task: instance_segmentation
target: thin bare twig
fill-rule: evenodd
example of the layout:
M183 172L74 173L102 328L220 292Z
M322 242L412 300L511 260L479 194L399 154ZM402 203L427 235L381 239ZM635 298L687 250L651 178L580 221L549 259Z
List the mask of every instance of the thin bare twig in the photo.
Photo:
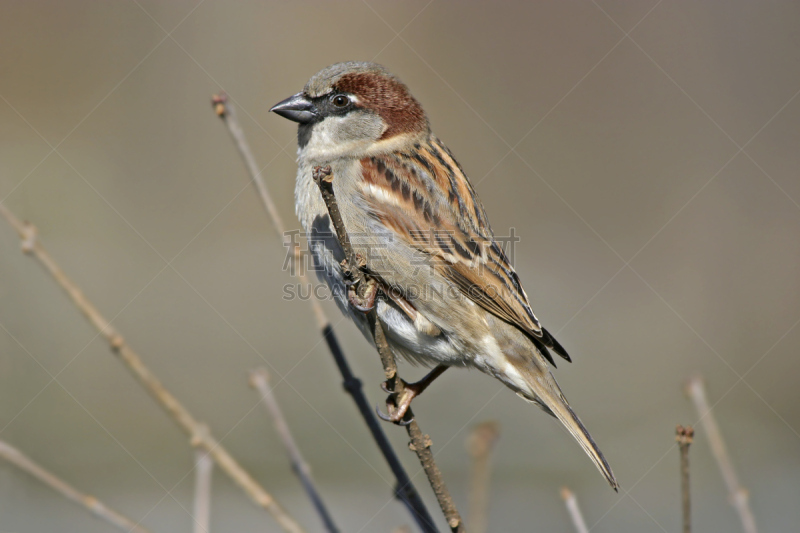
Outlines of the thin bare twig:
M314 507L321 519L326 530L330 533L338 533L338 530L314 483L310 467L303 457L301 452L294 439L273 392L269 382L269 373L264 367L250 372L250 385L258 391L265 406L272 417L276 429L287 451L293 470L300 479L302 484Z
M469 504L469 521L471 533L486 533L488 524L488 514L489 486L491 466L491 452L499 436L499 424L495 421L486 421L475 426L468 437L466 443L467 449L472 459L472 469Z
M691 504L689 478L689 447L693 440L694 431L691 426L685 427L679 424L676 428L676 440L679 444L680 452L681 482L683 533L691 533Z
M215 113L224 121L245 164L269 217L272 227L280 239L284 239L286 235L286 229L265 182L248 143L243 130L238 120L235 108L229 103L226 93L212 96L212 103ZM317 325L320 329L324 329L330 322L326 316L319 302L314 298L309 298ZM302 284L310 284L302 265L300 255L300 247L296 246L293 250L295 263L295 273Z
M195 487L193 509L194 533L209 533L210 529L210 517L211 497L212 477L214 464L213 460L206 450L199 448L195 448ZM200 431L208 433L208 428L203 426Z
M455 506L431 451L432 442L429 436L422 433L409 407L404 423L410 439L409 448L416 453L449 526L453 532L463 533L465 529L460 516ZM314 172L314 180L320 189L340 244L344 250L346 259L343 263L343 271L349 272L355 282L355 287L361 298L370 280L361 267L359 258L351 246L348 235L339 211L333 188L333 176L330 167L315 167ZM373 333L375 343L380 355L389 390L401 397L405 390L405 382L399 378L395 359L376 311L377 306L373 306L367 314Z
M203 431L203 427L179 401L169 392L155 375L144 364L140 357L108 321L85 296L73 281L69 279L37 239L35 227L20 220L0 203L0 213L21 236L23 251L37 259L67 294L73 303L108 342L112 350L133 374L139 382L183 430L190 436L192 444L207 451L224 472L232 478L256 504L267 510L285 531L296 533L304 531L301 527L266 490L261 487L211 434Z
M131 533L150 533L147 529L137 523L105 505L96 498L81 492L68 484L36 463L21 452L4 441L0 440L0 457L36 478L61 494L68 499L84 507L90 512L121 530Z
M687 381L686 392L693 402L699 415L713 454L716 460L726 485L731 503L738 512L745 533L758 533L753 513L749 505L749 492L740 484L729 455L720 430L707 399L704 384L702 378L696 376Z
M320 304L315 298L309 298L317 324L342 377L345 391L351 396L377 445L396 479L394 494L407 508L423 533L437 533L437 529L430 514L396 454L364 393L361 380L354 375L331 325ZM212 97L212 104L215 112L225 123L256 187L270 218L273 227L282 239L284 237L285 227L276 209L236 115L235 109L229 102L225 93ZM297 267L294 272L302 284L308 285L309 281L302 266L299 246L295 246L293 254Z
M575 529L576 533L589 533L589 530L587 526L577 501L577 499L573 492L566 487L561 488L561 496L564 501L569 514Z

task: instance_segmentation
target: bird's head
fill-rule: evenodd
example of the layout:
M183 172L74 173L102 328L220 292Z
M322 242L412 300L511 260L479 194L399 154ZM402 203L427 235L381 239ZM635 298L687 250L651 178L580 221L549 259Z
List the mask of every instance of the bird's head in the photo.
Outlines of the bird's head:
M394 150L406 143L412 143L429 133L428 120L422 108L403 83L380 65L364 62L345 62L332 65L313 75L302 91L273 106L270 110L288 119L299 123L298 141L301 152L305 152L307 157L321 160L342 157L360 157Z

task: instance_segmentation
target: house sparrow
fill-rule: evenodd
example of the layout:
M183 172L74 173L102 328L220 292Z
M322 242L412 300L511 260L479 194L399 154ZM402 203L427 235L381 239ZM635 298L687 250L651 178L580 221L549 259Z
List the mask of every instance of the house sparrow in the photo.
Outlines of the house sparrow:
M425 112L403 83L379 65L360 61L333 64L314 75L301 92L275 105L271 111L298 123L298 170L295 193L297 214L306 232L317 271L330 288L341 310L352 318L370 342L375 343L365 314L351 304L341 263L345 256L330 222L327 208L311 175L316 166L330 166L336 199L354 250L363 260L365 270L379 282L380 294L374 305L392 351L410 361L437 368L422 382L410 385L412 397L450 366L475 368L502 381L507 387L561 421L616 491L618 486L609 464L569 405L547 366L554 363L550 350L570 362L567 353L533 314L519 279L502 248L496 242L482 204L455 157L431 131ZM408 406L402 403L392 420L398 421Z

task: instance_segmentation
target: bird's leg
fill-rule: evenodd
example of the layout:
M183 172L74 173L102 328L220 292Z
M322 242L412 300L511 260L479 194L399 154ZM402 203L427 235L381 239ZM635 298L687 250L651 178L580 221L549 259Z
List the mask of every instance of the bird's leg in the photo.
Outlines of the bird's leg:
M379 417L384 420L403 425L409 424L411 420L405 421L403 420L410 406L413 399L421 394L432 382L449 368L447 365L438 365L420 380L414 383L408 383L401 379L403 383L403 390L399 393L390 389L390 384L386 382L381 383L381 388L391 396L387 399L387 405L388 415L378 412Z

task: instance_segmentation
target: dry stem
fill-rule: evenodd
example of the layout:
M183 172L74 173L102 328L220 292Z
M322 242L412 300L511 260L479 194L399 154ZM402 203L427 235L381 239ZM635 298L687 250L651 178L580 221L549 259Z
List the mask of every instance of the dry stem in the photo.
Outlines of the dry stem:
M234 107L228 103L227 94L213 95L212 102L216 114L223 119L245 164L270 219L273 228L282 240L286 235L285 226L274 203L247 141L243 130L238 120ZM323 330L330 322L320 304L315 298L309 298L318 327ZM307 285L309 281L302 266L299 247L294 247L294 258L296 262L296 274L302 284Z
M472 459L472 470L469 505L470 512L469 516L470 532L475 533L486 533L488 524L488 503L490 472L490 460L492 450L499 436L499 424L495 421L487 421L475 426L472 430L466 442L467 449Z
M573 492L566 487L561 488L561 496L565 503L575 529L576 533L590 533L578 504L577 499Z
M691 506L689 477L689 455L688 457L689 447L693 440L694 431L691 426L685 427L679 424L676 428L676 440L679 444L680 452L681 479L683 533L691 533Z
M319 492L315 486L309 465L304 459L292 435L270 385L268 370L261 368L250 372L250 385L258 391L265 406L272 417L276 429L287 451L293 470L297 474L313 505L322 520L326 530L330 533L337 533L338 529L335 524L323 501Z
M210 530L210 516L211 498L212 476L214 463L208 452L200 448L195 448L195 487L193 509L193 513L194 525L193 529L194 533L208 533ZM207 432L208 428L203 426L201 430Z
M84 295L80 289L64 273L37 239L35 227L21 221L0 203L0 213L21 236L23 251L35 257L67 294L74 304L97 330L109 343L112 350L135 376L139 382L186 433L190 436L192 445L206 450L225 473L229 475L235 483L239 485L254 502L269 512L285 531L296 533L304 531L299 524L280 506L270 494L257 483L210 433L203 431L203 427L191 414L163 385L158 379L144 364L140 357L107 320Z
M717 462L728 490L731 503L738 512L745 533L758 533L753 513L749 505L749 492L741 486L733 466L721 433L707 400L703 380L699 377L693 377L687 382L686 391L695 406L708 439L711 450Z
M58 492L68 499L84 507L90 512L121 530L131 533L149 533L149 531L132 520L111 509L94 497L79 491L43 468L18 450L0 439L0 457L33 476Z
M372 436L396 479L395 496L408 508L423 533L434 533L438 531L420 496L399 460L375 415L363 391L362 383L352 372L331 325L320 304L316 299L310 298L310 302L318 325L343 379L343 385L346 391L353 399ZM215 112L225 123L246 165L271 220L274 228L282 239L286 228L276 209L236 115L234 107L228 102L228 97L224 93L212 97L212 104ZM300 283L308 285L309 281L301 265L299 247L294 247L294 258L298 267L295 271Z
M406 414L406 419L411 421L405 426L410 439L409 448L416 453L449 526L453 532L463 533L465 530L460 516L454 504L430 449L432 442L429 436L422 433L410 407ZM320 189L340 244L345 253L344 271L350 271L359 291L368 284L368 277L359 265L358 258L351 245L339 211L333 188L333 176L329 167L324 168L316 167L314 171L314 180ZM377 316L376 305L367 315L373 330L375 343L380 355L389 389L401 397L405 389L404 381L399 378L395 359L387 341L384 330Z

